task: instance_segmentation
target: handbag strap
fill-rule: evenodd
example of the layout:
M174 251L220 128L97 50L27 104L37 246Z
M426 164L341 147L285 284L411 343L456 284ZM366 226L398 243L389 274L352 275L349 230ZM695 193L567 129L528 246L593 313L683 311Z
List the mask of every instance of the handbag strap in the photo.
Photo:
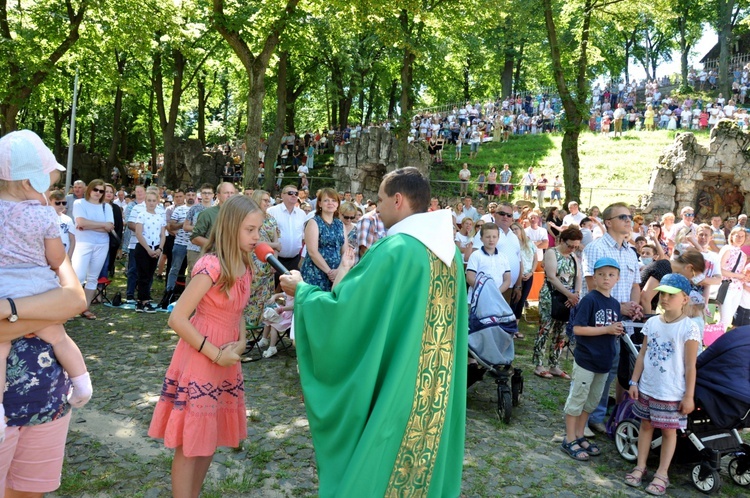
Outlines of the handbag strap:
M742 255L742 251L740 250L738 253L737 259L734 266L732 270L732 273L735 273L741 259ZM728 281L732 279L730 278L726 280Z

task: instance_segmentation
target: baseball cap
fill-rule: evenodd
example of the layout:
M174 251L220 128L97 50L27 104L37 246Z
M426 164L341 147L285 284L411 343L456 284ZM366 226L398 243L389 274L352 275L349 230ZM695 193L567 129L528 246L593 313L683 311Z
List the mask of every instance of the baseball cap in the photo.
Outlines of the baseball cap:
M602 257L597 260L594 265L594 271L603 267L612 267L620 270L619 265L615 259L610 257Z
M7 181L29 180L30 184L37 192L42 193L46 192L50 185L49 173L55 170L64 172L66 168L59 164L50 149L46 147L38 135L30 130L21 130L8 133L0 139L0 179Z
M656 291L661 292L665 292L671 294L676 294L683 291L686 295L690 295L691 288L690 283L686 277L680 274L671 273L664 276L660 281L660 285L655 288Z

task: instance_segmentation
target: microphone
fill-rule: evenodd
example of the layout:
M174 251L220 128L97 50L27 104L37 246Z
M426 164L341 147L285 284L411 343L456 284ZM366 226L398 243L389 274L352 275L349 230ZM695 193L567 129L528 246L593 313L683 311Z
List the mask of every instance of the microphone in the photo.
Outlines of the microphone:
M274 255L274 250L266 243L260 243L255 248L254 252L257 258L261 261L270 264L278 273L286 275L290 275L290 273Z

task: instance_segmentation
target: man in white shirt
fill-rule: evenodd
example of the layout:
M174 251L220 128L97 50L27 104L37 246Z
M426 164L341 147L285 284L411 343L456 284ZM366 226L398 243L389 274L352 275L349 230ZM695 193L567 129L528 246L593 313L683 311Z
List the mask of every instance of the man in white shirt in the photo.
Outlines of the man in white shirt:
M295 185L286 185L282 191L282 202L267 209L267 213L277 220L280 233L279 241L281 246L278 258L282 265L291 270L299 267L304 231L304 225L307 214L297 206L298 196L298 191ZM276 286L278 284L278 279L280 275L275 273Z
M520 299L522 286L520 278L523 272L520 246L520 242L517 237L510 228L513 221L513 208L509 203L503 202L498 205L495 214L496 223L499 229L499 240L497 245L498 249L507 259L510 267L511 277L510 286L503 296L509 304Z
M536 178L533 173L533 167L529 167L527 172L522 179L522 183L524 191L523 196L524 194L524 200L532 200L532 188L536 181Z
M472 198L468 195L464 197L463 203L463 207L462 212L458 214L456 218L457 224L461 224L464 218L470 218L474 223L481 217L476 209L472 204Z
M531 212L528 217L530 226L525 229L525 232L528 238L534 243L537 248L537 257L540 262L543 258L544 250L548 248L549 242L547 231L539 225L540 217L536 212Z
M564 229L573 224L580 226L581 221L585 218L585 213L580 212L578 203L575 201L570 201L568 204L568 208L569 214L563 218L562 229Z
M487 209L487 213L481 216L480 220L484 221L486 223L495 223L494 214L497 208L497 203L495 202L490 202Z
M126 198L126 193L123 189L119 189L116 194L116 198L113 202L114 205L119 206L122 211L127 207L128 201Z

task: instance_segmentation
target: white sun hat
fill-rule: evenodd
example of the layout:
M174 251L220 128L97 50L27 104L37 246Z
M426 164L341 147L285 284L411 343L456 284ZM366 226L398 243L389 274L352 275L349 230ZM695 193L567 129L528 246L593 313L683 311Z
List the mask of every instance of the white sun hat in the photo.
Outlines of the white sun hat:
M63 171L67 169L58 163L54 155L37 134L30 130L21 130L8 133L0 139L0 180L11 181L28 180L33 188L40 193L46 192L50 185L50 179L49 175L53 170Z

